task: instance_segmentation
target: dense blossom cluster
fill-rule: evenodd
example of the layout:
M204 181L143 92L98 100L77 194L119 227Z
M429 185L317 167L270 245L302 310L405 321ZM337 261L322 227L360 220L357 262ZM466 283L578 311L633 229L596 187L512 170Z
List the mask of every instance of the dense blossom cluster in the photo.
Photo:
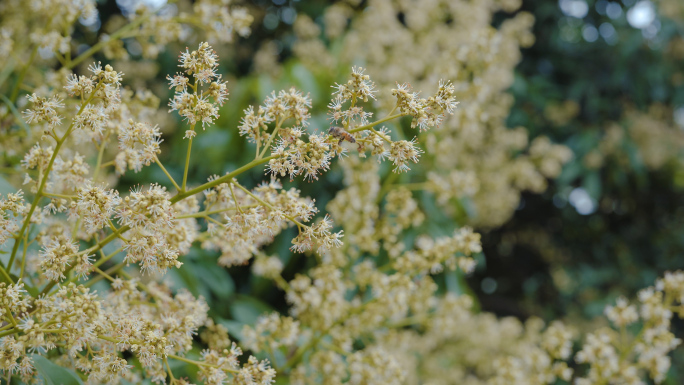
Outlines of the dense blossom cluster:
M203 130L207 124L212 124L214 120L218 118L218 107L224 104L228 96L227 82L222 81L221 76L216 73L218 65L218 58L207 42L200 44L197 50L190 52L186 50L180 57L180 66L187 75L192 76L193 81L183 74L178 74L173 77L168 77L170 88L175 89L175 94L169 105L171 107L170 111L177 111L191 125L191 129L186 132L186 138L192 138L196 135L194 128L197 123L201 121ZM200 92L202 86L207 86L207 89ZM209 100L210 96L214 103ZM189 87L192 92L188 92Z
M423 240L418 253L427 265L405 255L398 248L401 231L423 221L417 203L406 206L401 201L412 200L410 191L398 190L388 195L387 216L381 220L381 238L397 250L397 271L388 277L368 261L352 269L357 279L341 273L342 230L334 230L331 216L315 219L318 210L313 199L302 197L297 189L284 189L276 178L251 190L242 186L232 174L210 177L205 184L193 189L186 186L187 162L182 184L177 183L156 156L161 152L161 129L139 118L152 116L141 92L132 97L121 87L122 73L97 63L89 67L90 75L67 74L62 86L68 98L31 96L25 114L27 123L46 126L41 141L28 151L22 162L34 201L27 204L20 191L2 200L3 243L13 240L9 266L2 267L7 295L12 300L3 309L2 346L7 355L1 370L28 379L37 374L27 350L53 355L56 344L65 348L66 356L57 361L78 370L92 382L116 382L120 377L132 380L141 375L156 381L184 382L174 378L167 360L171 358L199 366L198 378L207 383L219 383L270 384L276 372L267 363L252 357L240 365L241 349L229 340L224 330L206 318L206 303L181 290L174 297L168 289L155 283L142 284L123 269L131 264L139 264L141 273L156 275L184 265L179 259L197 242L206 249L222 251L217 263L224 266L246 264L255 256L254 272L277 282L285 290L293 318L272 314L243 331L244 345L254 351L290 348L306 353L299 344L302 333L312 338L311 329L334 333L348 350L352 342L347 330L370 330L384 321L375 312L395 321L407 316L411 307L402 300L413 292L427 294L403 270L420 275L438 271L440 264L472 270L471 253L479 251L479 239L468 230L458 231L452 240L437 240L433 247ZM387 130L375 131L372 116L355 102L374 98L375 86L361 68L354 68L349 83L335 86L331 106L343 115L344 133L308 134L311 99L295 89L270 94L257 112L249 107L238 130L256 144L256 158L251 167L268 162L267 169L273 174L316 178L343 152L340 137L358 145L361 156L369 143L380 160L389 158L398 169L407 170L406 161L417 162L421 151L413 141L392 141ZM180 66L185 73L168 78L175 93L169 106L192 126L185 135L192 140L196 123L211 124L229 93L217 72L218 58L208 43L200 43L198 50L181 53ZM287 282L280 276L283 266L278 258L264 256L261 249L272 242L278 234L292 225L299 230L290 247L293 252L315 251L326 263ZM153 163L157 164L177 191L175 196L159 183L133 187L127 194L103 184L101 169L112 165L118 176L131 169L137 172ZM350 356L350 364L357 369L352 381L361 383L376 375L364 361L387 362L378 347ZM204 324L208 329L203 335L211 349L203 352L198 362L182 356L192 348L192 337ZM374 307L367 313L360 297L350 302L346 290L357 285L372 288ZM70 148L90 141L96 145L97 162L94 166ZM20 277L32 276L43 288L40 296L29 295L16 280L15 268ZM89 289L95 275L108 281L111 291L99 296ZM34 257L28 249L32 227L41 229L35 240L41 249ZM143 368L141 373L119 352L130 351ZM415 113L435 108L424 101ZM65 113L67 103L77 106L75 114ZM199 219L207 221L206 231L201 233ZM354 130L359 143L346 130ZM413 113L401 112L392 119ZM70 122L66 128L61 123L65 118ZM203 192L202 202L194 196ZM138 97L143 106L132 103Z

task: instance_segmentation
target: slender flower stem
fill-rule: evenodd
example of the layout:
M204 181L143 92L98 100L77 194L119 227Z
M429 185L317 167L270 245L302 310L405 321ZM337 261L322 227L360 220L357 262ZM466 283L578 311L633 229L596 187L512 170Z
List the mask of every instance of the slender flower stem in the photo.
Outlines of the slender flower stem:
M275 137L276 137L281 127L282 123L278 120L277 124L276 122L276 127L270 136L264 147L262 151L258 156L258 158L263 158L268 150Z
M264 206L270 209L271 210L277 210L277 209L267 202L258 197L242 186L236 183L235 184L236 188L237 187ZM284 217L288 219L294 223L300 228L307 227L307 226L298 221L293 217L292 216L284 215Z
M204 216L204 220L205 218L206 220L214 223L220 226L224 226L224 224L220 222L215 219L208 216Z
M185 192L186 188L187 177L189 169L189 165L193 140L192 136L189 140L186 158L184 171L182 184L181 189L178 190L181 192ZM194 130L194 125L193 128ZM175 186L175 181L174 184Z
M13 282L8 273L1 265L0 267L0 271L7 281L11 283ZM12 267L8 267L8 269L10 268Z
M96 268L98 267L112 258L121 252L125 249L124 245L113 252L109 255L102 258L93 264L93 267Z
M286 293L292 290L288 282L279 274L278 274L273 277L273 278L276 283L280 289L286 292Z
M106 46L110 42L115 41L122 37L128 32L139 26L152 16L155 13L151 12L140 17L129 24L126 25L110 35L108 40L101 40L74 59L67 63L64 67L70 69L71 69L86 59L90 57Z
M171 203L175 203L188 197L220 184L230 181L236 176L254 167L268 162L272 159L279 157L279 155L273 155L268 157L254 160L251 162L221 177L193 189L182 192L177 194L171 199Z
M5 305L6 315L7 313L8 318L11 322L14 327L17 327L17 323L12 314L11 310L8 305Z
M170 174L159 160L157 156L155 154L154 159L157 164L162 170L163 171L174 186L180 193L181 189ZM185 181L186 176L184 174L184 183ZM183 184L183 188L184 190L185 183Z
M42 192L42 195L47 197L51 197L65 199L76 199L77 197L78 196L72 195L68 195L55 193L49 192Z
M170 366L166 357L163 358L164 365L165 364L169 375L171 380L171 384L175 384L176 382L176 380L171 370Z
M233 187L233 183L229 183L229 186L233 200L237 209L240 213L243 213L243 211L239 204L235 195Z
M11 324L7 324L6 326L2 327L0 327L0 332L6 331L6 330L14 328L15 327Z
M30 231L30 226L29 229L24 233L23 250L23 256L21 266L20 275L18 281L19 282L21 282L24 276L27 257L27 249L29 244L28 239L28 238Z
M103 276L111 282L115 281L113 280L115 279L108 274L100 269L96 267L92 268L99 274Z
M196 361L179 356L171 354L169 354L168 357L173 359L178 360L198 366L202 366L209 367L218 368L224 371L232 373L239 373L239 371L237 370L219 367L219 366L206 363L198 361Z
M3 337L8 335L15 334L20 332L20 329L16 328L14 328L4 332L0 333L0 337Z
M104 272L110 275L112 275L122 268L126 266L126 263L123 262L113 266ZM96 283L103 279L104 275L98 275L98 276L88 280L84 285L86 287L90 287Z
M28 61L24 66L21 73L20 73L16 83L13 89L9 99L13 104L15 102L18 96L19 91L24 78L34 59L38 51L38 45L36 45L32 51Z
M362 126L356 128L348 131L349 133L353 133L362 131L370 129L373 127L377 125L399 117L405 116L407 114L403 113L398 113L400 114L391 115L389 116L369 124Z
M99 174L101 168L104 151L106 147L107 142L111 133L111 130L107 130L107 134L103 139L101 144L99 147L97 160L94 171L93 178L94 182L96 180Z
M381 138L387 142L391 145L392 143L393 142L389 139L384 135L383 135L379 132L374 129L375 128L370 127L369 130L371 131Z
M208 215L212 215L236 209L236 207L228 207L228 208L213 210L202 211L194 213L189 214L179 215L174 218L177 220L181 219L194 218L201 218ZM250 208L260 206L255 204L253 205L248 205L240 206L243 208Z

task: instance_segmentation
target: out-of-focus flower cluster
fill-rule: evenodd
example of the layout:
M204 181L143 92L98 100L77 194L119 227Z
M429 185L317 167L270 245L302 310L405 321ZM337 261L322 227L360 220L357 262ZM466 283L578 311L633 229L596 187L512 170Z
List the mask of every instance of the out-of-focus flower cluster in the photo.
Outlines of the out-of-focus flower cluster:
M328 68L330 63L340 59L351 62L364 62L368 71L381 87L386 87L403 78L420 80L411 82L413 87L430 90L441 76L452 81L440 83L438 92L430 98L420 99L407 84L398 84L394 93L400 101L381 96L378 100L385 110L409 112L421 105L429 105L424 114L414 113L412 127L443 122L438 128L424 133L417 138L424 146L416 149L415 154L425 151L428 155L423 163L430 174L430 182L423 187L440 195L440 201L445 211L453 211L452 199L468 198L473 207L470 223L477 226L497 226L506 221L518 206L521 191L541 192L546 189L546 178L558 177L562 165L573 156L569 148L553 144L543 137L530 142L524 128L508 129L505 122L513 102L512 97L504 92L513 82L513 69L520 59L519 47L529 47L535 41L530 29L533 22L532 16L522 11L506 21L497 29L491 26L492 14L498 10L513 12L520 6L520 1L435 1L427 3L373 0L361 12L355 1L344 1L327 8L324 20L325 38L339 40L344 48L339 58L333 56L321 39L321 28L307 17L299 17L294 29L300 38L293 48L295 54L313 69ZM402 156L397 166L401 170L407 167L409 158ZM461 101L459 108L454 110L453 100Z
M651 106L647 112L629 110L621 123L615 122L608 124L597 147L586 154L582 160L585 166L589 168L599 168L609 161L615 162L623 168L636 168L645 165L648 169L657 170L667 166L673 166L681 170L684 160L682 156L684 149L684 134L672 119L672 111L664 106L656 104ZM633 164L634 160L630 158L630 150L632 146L636 146L639 164Z

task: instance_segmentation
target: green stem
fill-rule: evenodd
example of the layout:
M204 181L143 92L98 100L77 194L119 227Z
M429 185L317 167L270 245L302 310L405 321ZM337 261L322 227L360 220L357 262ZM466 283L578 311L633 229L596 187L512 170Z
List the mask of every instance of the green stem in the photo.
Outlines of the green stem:
M183 177L182 185L181 189L178 190L184 192L185 192L188 173L189 169L189 165L193 140L192 136L189 140L187 152ZM194 130L194 125L193 128ZM175 181L174 184L175 186Z
M208 216L204 216L203 218L208 221L212 222L218 225L219 226L224 226L224 224L220 222L215 219Z
M258 156L258 158L263 158L263 157L266 153L268 151L269 147L273 140L277 135L281 127L281 123L279 120L276 125L276 127L270 136L262 151Z
M0 99L2 99L9 108L11 112L14 116L16 121L20 124L27 134L30 133L30 129L26 124L23 118L10 99L9 99L4 95L0 95Z
M353 133L362 131L370 129L375 126L377 125L399 117L405 116L407 114L403 113L398 113L400 114L391 115L389 116L369 124L362 126L356 128L351 130L348 130L349 133Z
M8 335L15 334L20 332L20 329L16 328L15 328L8 331L0 333L0 337L3 337Z
M369 130L376 134L378 136L382 139L389 143L391 145L393 142L384 135L383 135L379 132L374 129L375 128L370 127Z
M93 181L96 181L97 177L99 174L101 168L103 156L107 141L109 138L111 131L107 131L107 134L102 141L101 145L99 147L98 155L96 164L93 176Z
M20 275L18 281L19 282L21 282L24 276L27 257L27 253L28 245L29 245L28 238L30 231L30 226L28 230L24 235L23 248L23 254L21 266Z
M93 264L93 268L97 268L98 267L112 258L122 251L123 251L125 247L122 246L113 252L108 256L102 258Z
M180 219L197 218L202 218L205 216L216 214L237 209L234 207L230 207L222 209L208 211L204 211L188 214L180 215L175 217L176 220ZM259 205L250 205L240 206L243 208L251 208Z
M237 187L264 206L270 209L271 210L276 211L277 209L269 203L265 201L258 197L242 186L236 183L235 184L236 188ZM300 228L304 227L308 227L307 226L298 221L293 217L292 216L284 215L284 217L288 219L294 223Z
M165 356L163 359L163 361L167 368L167 370L171 380L171 384L175 384L176 382L176 381L175 377L174 377L167 359Z
M5 309L8 317L14 327L17 327L17 323L12 314L11 310L8 305L5 305Z
M109 43L117 40L123 36L129 31L139 26L149 18L154 13L149 13L142 16L130 23L124 26L117 31L110 35L108 41L101 40L90 48L68 63L65 68L71 69L103 48Z
M170 200L172 204L198 193L231 180L236 176L254 167L268 162L272 159L279 157L279 155L273 155L268 157L254 160L251 162L237 169L230 173L193 189L182 192L177 194Z
M229 183L229 187L235 206L240 213L243 213L243 211L237 200L233 187L233 183Z
M2 273L2 274L9 283L11 283L13 282L10 277L6 270L1 266L0 267L0 273Z
M126 263L123 262L121 263L113 266L104 272L110 275L112 275L122 268L126 266ZM98 275L98 276L93 278L89 280L84 285L85 287L89 287L103 279L104 279L102 275Z
M93 270L102 276L103 276L111 282L115 281L113 280L115 279L108 274L100 269L96 267L94 267Z
M42 195L47 197L51 197L65 199L76 199L77 197L78 196L72 195L68 195L55 193L47 192L42 192Z
M287 292L291 291L291 288L288 282L279 274L273 277L273 278L276 283L281 289L287 293Z
M220 368L219 366L206 363L198 361L196 361L179 356L171 354L169 354L168 357L177 360L181 361L198 366L204 366L208 367L219 368L224 371L226 371L232 373L239 373L239 371L237 370L230 369L224 368Z
M159 160L157 156L155 155L154 157L155 161L166 175L171 182L174 186L179 192L182 191L180 187L177 184L174 179L169 173ZM185 185L184 183L183 188L183 190ZM184 178L185 180L185 175Z
M38 51L38 46L36 45L33 50L28 61L24 66L21 72L13 89L9 99L13 103L15 102L18 96L19 91L24 78L34 59Z

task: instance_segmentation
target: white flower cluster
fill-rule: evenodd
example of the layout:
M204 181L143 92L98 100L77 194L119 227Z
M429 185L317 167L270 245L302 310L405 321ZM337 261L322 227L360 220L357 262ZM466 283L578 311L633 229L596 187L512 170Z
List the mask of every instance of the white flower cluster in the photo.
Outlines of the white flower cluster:
M671 365L671 360L668 354L683 342L669 331L673 314L673 306L684 298L684 272L678 271L673 273L667 272L664 277L658 280L655 286L641 290L638 294L638 304L631 305L624 297L618 298L616 306L606 306L605 313L608 319L618 328L619 332L609 328L604 328L588 335L584 346L575 356L576 362L589 364L589 370L586 376L577 380L577 385L587 385L603 382L616 383L642 383L642 374L644 370L655 383L662 383ZM638 321L642 321L641 332L626 344L625 327Z
M226 223L214 222L209 224L209 237L202 243L202 247L211 250L220 250L219 265L228 266L245 264L257 253L262 246L271 242L283 229L296 224L302 232L311 227L303 224L310 221L318 211L311 199L300 196L300 192L295 189L284 190L278 181L273 180L269 183L264 183L251 191L245 189L234 180L227 183L222 183L209 190L205 191L205 206L215 211L220 212L227 211L223 216Z
M242 342L245 347L253 351L270 350L274 351L282 347L292 347L300 335L299 322L290 317L286 317L282 316L277 313L271 313L271 314L259 317L254 328L246 324L242 330Z
M422 132L432 127L439 126L442 122L446 114L453 114L458 104L455 99L454 94L455 89L453 84L449 81L440 80L438 90L436 94L426 99L419 97L419 93L412 91L410 85L406 84L397 84L397 88L392 90L392 94L397 98L397 110L414 118L410 127L414 128L418 127Z
M186 74L179 73L173 77L168 76L170 87L174 89L175 93L169 105L171 107L170 111L177 111L192 128L186 132L186 138L193 138L196 134L194 129L196 124L201 122L204 130L207 124L211 124L219 117L218 106L222 106L228 98L227 82L222 81L221 75L217 74L218 58L207 42L201 43L197 50L191 52L188 50L180 55L180 66ZM193 77L192 84L186 75ZM200 89L208 85L207 90Z
M120 151L115 158L115 165L117 173L124 174L127 168L139 172L143 166L147 166L156 160L157 154L161 153L160 146L162 141L159 126L152 126L147 123L136 123L129 119L128 124L119 126L118 135Z
M22 190L19 190L15 193L7 194L6 198L0 200L0 245L4 245L7 240L13 237L13 234L19 230L19 226L18 219L25 215L29 209L25 203Z
M174 227L175 212L171 205L170 197L165 188L157 184L152 184L146 189L139 187L132 190L130 195L124 198L116 213L119 223L129 229L123 238L127 252L125 261L131 263L140 263L142 271L146 271L151 273L164 272L170 267L179 267L183 264L178 261L179 250L167 242L167 237L173 233Z

